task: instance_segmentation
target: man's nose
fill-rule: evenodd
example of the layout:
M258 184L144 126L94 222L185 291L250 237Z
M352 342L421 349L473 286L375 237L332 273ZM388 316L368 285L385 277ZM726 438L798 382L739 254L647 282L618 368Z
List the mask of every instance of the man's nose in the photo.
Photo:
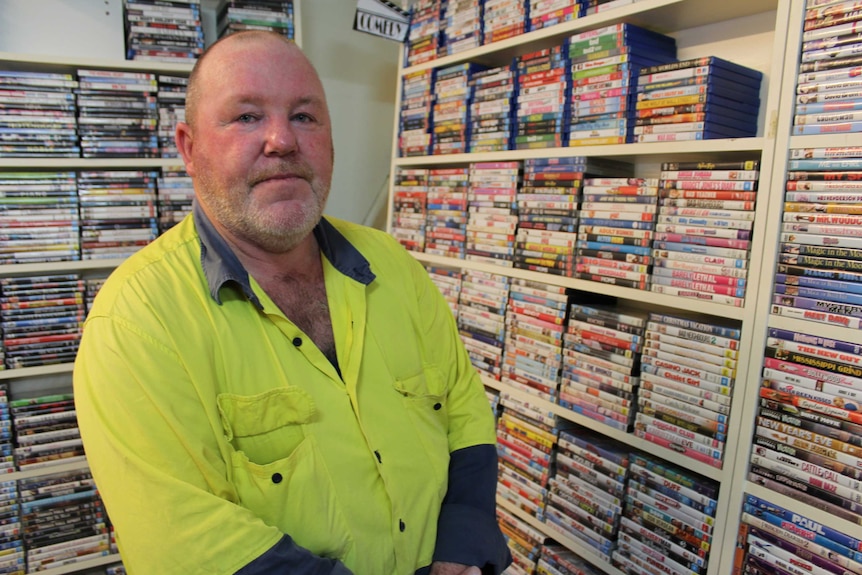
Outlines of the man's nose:
M287 117L271 118L267 125L265 140L265 149L264 151L266 155L284 155L296 151L298 144L294 128Z

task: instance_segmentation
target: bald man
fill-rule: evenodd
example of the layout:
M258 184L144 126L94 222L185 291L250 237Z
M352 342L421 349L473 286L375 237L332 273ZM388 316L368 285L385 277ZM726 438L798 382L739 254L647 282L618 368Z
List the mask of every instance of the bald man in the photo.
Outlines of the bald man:
M322 84L312 65L296 45L271 32L241 32L217 41L198 61L189 80L185 122L177 127L176 142L195 187L194 213L118 267L102 288L87 318L73 378L79 424L91 469L116 532L123 561L131 575L218 574L497 575L512 561L495 518L496 451L493 417L480 381L460 341L452 313L420 264L385 233L322 215L329 192L334 156L329 113Z

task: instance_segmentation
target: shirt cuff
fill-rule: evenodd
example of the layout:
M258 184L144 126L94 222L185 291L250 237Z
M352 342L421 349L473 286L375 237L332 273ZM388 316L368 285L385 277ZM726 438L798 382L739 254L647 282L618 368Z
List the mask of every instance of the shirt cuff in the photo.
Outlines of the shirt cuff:
M271 575L281 573L295 575L352 575L351 571L342 563L336 560L316 556L306 549L296 545L289 536L284 535L276 544L256 559L235 573L235 575Z

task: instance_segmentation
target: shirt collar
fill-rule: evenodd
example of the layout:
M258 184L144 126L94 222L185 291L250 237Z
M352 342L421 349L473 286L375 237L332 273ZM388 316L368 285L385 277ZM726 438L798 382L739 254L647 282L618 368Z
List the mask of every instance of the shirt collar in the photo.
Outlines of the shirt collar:
M240 288L245 295L259 310L264 308L252 289L248 273L227 243L219 233L204 212L196 199L193 204L193 218L200 239L201 251L201 263L212 298L218 303L222 303L219 292L225 284L232 284ZM370 284L376 277L372 271L366 258L325 218L321 218L313 230L314 235L323 254L337 271L364 285Z

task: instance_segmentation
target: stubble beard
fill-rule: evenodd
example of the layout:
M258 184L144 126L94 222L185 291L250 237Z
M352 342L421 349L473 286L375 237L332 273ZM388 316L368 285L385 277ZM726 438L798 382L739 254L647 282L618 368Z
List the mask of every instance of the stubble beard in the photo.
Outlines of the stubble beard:
M199 179L203 194L214 218L235 236L268 252L279 254L291 251L309 234L321 218L329 191L329 182L316 178L310 169L291 166L286 172L297 173L311 186L311 196L303 202L292 201L289 214L283 209L273 209L269 206L261 206L255 202L254 184L278 173L280 169L274 168L257 172L249 177L247 181L237 184L229 184L210 176L211 171L206 169Z

